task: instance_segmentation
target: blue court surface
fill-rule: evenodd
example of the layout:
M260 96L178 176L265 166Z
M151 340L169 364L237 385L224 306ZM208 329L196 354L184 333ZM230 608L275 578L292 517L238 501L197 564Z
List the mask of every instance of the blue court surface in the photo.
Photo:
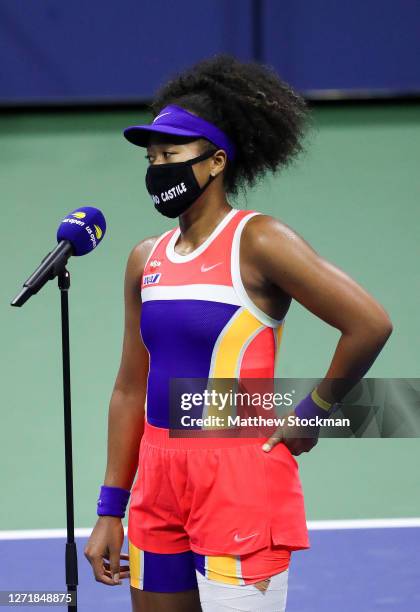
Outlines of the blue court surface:
M348 527L352 522L338 521L333 528L326 523L314 524L310 531L312 549L293 554L290 575L287 612L356 612L386 611L391 612L416 612L420 610L420 520L402 521L398 527L398 520L390 521L388 527L380 527L381 521L374 527L361 527L362 521L355 527ZM0 553L1 557L0 590L65 590L64 565L64 537L50 537L56 533L46 531L41 538L36 532L0 532ZM83 554L88 530L76 530L86 535L77 538L79 570L78 609L85 612L99 610L106 612L131 610L128 580L124 580L122 585L106 586L95 581L89 564ZM123 552L128 552L127 538L123 547ZM52 609L45 606L36 606L40 610Z

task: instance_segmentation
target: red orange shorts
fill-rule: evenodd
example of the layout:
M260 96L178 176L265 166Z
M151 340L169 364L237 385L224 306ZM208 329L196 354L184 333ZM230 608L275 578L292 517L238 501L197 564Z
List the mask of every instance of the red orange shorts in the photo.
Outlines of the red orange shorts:
M309 547L302 490L296 460L281 442L267 454L261 448L265 438L170 438L168 429L159 428L146 423L140 446L138 474L131 493L128 520L128 539L132 546L143 551L168 554L190 551L208 557L230 556L243 559L253 557L252 565L243 564L241 576L250 578L265 572L260 579L268 576L265 559L269 559L275 573L285 566L285 552ZM258 556L264 567L263 571L258 569Z

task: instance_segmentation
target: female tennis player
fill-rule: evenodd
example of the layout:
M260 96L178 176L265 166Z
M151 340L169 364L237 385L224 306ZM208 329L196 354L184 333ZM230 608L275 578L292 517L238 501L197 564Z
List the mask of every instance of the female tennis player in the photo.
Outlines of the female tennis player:
M96 580L112 586L129 577L133 612L215 612L228 610L285 611L291 551L309 547L302 491L295 456L312 449L318 437L291 436L281 427L269 437L170 437L170 384L172 379L231 379L272 378L285 320L292 298L342 333L324 380L296 405L293 413L301 418L329 414L341 395L329 384L333 378L356 383L370 368L393 329L385 309L364 289L341 270L322 258L298 233L273 216L231 206L229 199L264 175L284 168L301 152L310 114L304 101L268 67L254 63L242 63L225 54L201 62L169 81L157 94L152 105L153 123L125 128L124 135L131 143L147 149L146 187L152 199L150 213L178 219L177 225L160 235L142 240L129 253L125 277L125 328L121 362L110 403L107 469L98 502L98 519L85 550ZM129 556L121 553L124 536L122 522L130 495L128 523ZM300 349L305 361L305 338Z

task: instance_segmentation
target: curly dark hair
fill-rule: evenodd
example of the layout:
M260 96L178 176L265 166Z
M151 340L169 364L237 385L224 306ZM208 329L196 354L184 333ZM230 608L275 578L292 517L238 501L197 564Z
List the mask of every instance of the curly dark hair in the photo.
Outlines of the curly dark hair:
M219 54L196 64L177 75L158 90L151 104L152 111L155 117L167 104L176 104L214 124L226 133L236 146L236 155L233 161L228 160L224 173L224 185L227 192L236 196L239 187L251 186L268 170L273 172L287 165L304 150L303 141L306 129L309 124L309 110L304 99L279 77L271 67L253 62L241 62L227 54ZM204 141L207 149L214 147L210 142Z

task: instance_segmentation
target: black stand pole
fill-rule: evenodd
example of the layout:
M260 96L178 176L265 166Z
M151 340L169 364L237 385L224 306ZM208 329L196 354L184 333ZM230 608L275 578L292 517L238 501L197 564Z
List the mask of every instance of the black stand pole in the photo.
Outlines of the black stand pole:
M64 416L65 462L66 486L66 502L67 536L65 555L65 564L67 591L72 597L74 603L68 605L68 612L77 612L77 591L78 579L77 550L74 538L74 511L73 488L72 447L71 412L70 362L69 335L68 294L70 286L70 274L64 266L58 276L58 284L61 296L61 316L62 338Z

